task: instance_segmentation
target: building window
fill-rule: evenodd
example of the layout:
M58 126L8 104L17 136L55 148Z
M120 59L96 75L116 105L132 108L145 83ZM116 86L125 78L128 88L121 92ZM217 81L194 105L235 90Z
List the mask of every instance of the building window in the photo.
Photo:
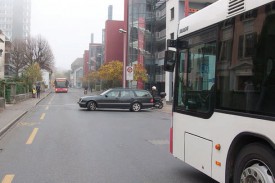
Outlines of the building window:
M170 39L174 40L174 33L171 33L170 35Z
M174 8L170 9L171 20L175 19L174 18Z
M239 42L238 57L241 58L245 58L253 56L253 55L255 52L256 45L257 39L257 33L255 32L253 33L242 35L239 38Z

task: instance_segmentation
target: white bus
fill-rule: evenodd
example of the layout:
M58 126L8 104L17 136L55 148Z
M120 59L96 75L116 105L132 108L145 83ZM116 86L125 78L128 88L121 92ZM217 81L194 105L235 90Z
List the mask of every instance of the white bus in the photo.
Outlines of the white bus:
M166 51L164 67L166 71L174 72L173 110L170 134L170 152L177 158L187 163L216 180L225 183L275 183L275 58L275 0L220 0L181 20L179 24L177 40L167 40L168 51Z

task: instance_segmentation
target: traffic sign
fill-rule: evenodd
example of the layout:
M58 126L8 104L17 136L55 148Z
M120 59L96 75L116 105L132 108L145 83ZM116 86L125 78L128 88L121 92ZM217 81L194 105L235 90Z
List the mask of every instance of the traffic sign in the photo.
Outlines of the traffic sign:
M126 69L126 80L133 80L134 71L132 66L127 66Z

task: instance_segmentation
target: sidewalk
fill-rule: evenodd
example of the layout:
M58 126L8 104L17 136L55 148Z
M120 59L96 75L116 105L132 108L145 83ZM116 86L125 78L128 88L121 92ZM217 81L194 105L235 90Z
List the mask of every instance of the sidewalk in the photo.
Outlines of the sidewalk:
M6 108L5 109L0 111L0 136L1 136L15 123L42 100L52 92L49 90L42 93L40 98L31 98L21 102L14 104L6 104Z
M167 113L172 113L172 104L168 104L164 103L164 105L162 109L158 109L161 111Z

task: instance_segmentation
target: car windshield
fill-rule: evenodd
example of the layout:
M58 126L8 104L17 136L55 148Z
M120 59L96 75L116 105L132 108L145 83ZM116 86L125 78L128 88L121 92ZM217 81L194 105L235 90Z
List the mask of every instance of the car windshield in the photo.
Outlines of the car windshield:
M107 90L101 93L100 95L103 96L107 94L107 93L111 91L111 89L110 89L108 90Z

